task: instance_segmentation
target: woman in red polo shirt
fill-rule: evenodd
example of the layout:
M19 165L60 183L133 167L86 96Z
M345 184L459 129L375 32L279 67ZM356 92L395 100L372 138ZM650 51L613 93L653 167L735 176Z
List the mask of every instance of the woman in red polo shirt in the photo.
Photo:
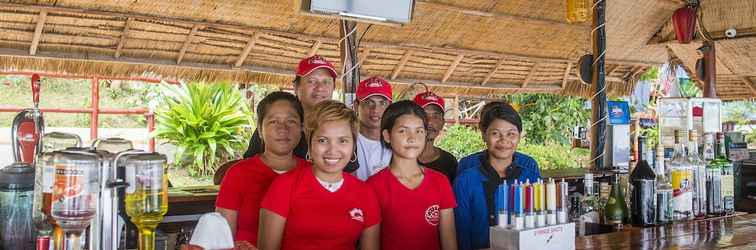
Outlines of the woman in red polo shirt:
M262 202L259 248L263 250L276 249L355 249L359 240L361 250L377 250L379 246L379 233L380 211L375 194L369 186L350 174L342 172L349 161L354 161L354 151L357 127L357 119L353 111L341 103L333 101L323 101L315 106L305 123L305 133L309 148L309 156L312 166L297 169L281 176L274 181Z
M260 205L265 194L274 178L283 173L298 167L306 165L306 161L293 155L293 151L300 140L302 133L303 111L301 104L295 96L289 93L279 91L271 93L261 100L257 108L257 123L261 131L264 151L251 157L240 161L230 168L222 181L216 202L216 211L226 218L231 228L235 241L246 241L257 246Z
M382 218L381 229L381 249L445 249L457 249L453 209L457 206L448 177L437 171L420 165L418 159L426 144L426 135L427 119L424 110L414 102L405 100L394 103L388 106L381 119L382 141L394 152L389 166L368 179L368 184L374 189L380 205Z

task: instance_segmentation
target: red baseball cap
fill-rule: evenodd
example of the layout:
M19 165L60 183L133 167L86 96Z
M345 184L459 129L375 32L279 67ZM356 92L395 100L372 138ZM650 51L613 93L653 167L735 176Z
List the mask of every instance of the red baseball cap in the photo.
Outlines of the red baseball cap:
M297 68L296 75L302 77L307 75L311 73L315 70L320 68L324 68L328 70L331 75L335 78L337 77L337 73L333 64L324 58L318 55L314 55L314 56L302 59L299 63Z
M392 89L390 83L384 79L378 76L374 76L364 80L360 82L357 88L356 92L356 96L359 101L363 101L368 98L372 96L380 96L384 97L390 101L392 101Z
M435 105L439 107L443 112L445 109L445 103L443 98L433 93L429 91L415 95L414 102L423 108L424 108L429 105Z

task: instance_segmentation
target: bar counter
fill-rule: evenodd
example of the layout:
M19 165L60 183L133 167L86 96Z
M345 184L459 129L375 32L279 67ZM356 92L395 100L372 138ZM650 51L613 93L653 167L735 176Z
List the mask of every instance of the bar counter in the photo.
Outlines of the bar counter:
M622 231L595 235L576 237L576 249L720 249L724 248L733 249L756 249L756 214L743 214L734 216L704 219L664 226L643 228L633 227L626 228Z

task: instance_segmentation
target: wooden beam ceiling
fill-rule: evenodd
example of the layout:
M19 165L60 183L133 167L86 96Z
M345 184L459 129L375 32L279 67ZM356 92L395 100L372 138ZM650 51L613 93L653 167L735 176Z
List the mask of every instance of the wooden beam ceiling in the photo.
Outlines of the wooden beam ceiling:
M234 65L234 67L241 67L255 45L258 39L261 37L262 33L253 33L255 34L251 35L245 47L242 51Z
M119 39L114 57L117 59L120 57L121 53L122 50L128 36L130 23L132 22L133 18L130 17L125 20L124 24L124 28Z
M414 50L410 49L406 50L399 62L394 69L391 75L391 80L397 79L397 78L407 62L414 52Z
M365 49L363 49L360 54L358 60L358 64L360 65L364 65L364 63L367 59L369 56L371 52L371 49L367 48Z
M310 50L307 54L307 57L311 57L318 53L317 52L320 48L322 44L322 41L318 40L316 40L313 44L313 45Z
M193 41L192 41L195 34L198 30L200 27L199 25L195 24L187 35L183 45L179 53L176 64L181 64L186 52Z
M510 14L506 13L494 12L489 9L483 10L476 10L461 6L438 2L431 2L427 0L418 0L415 4L421 7L430 7L476 16L515 21L515 22L522 23L540 25L552 27L556 27L560 29L577 29L575 28L583 29L590 26L589 22L572 24L562 20L556 20L533 17ZM495 3L491 6L490 8L495 7Z
M527 88L527 87L538 69L539 66L538 63L535 63L532 67L527 76L523 82L521 88Z
M751 95L756 96L756 88L753 81L747 77L740 77L743 82L751 92Z
M188 25L198 25L202 27L228 29L239 32L262 33L268 35L289 37L301 40L319 40L323 42L335 43L339 43L339 38L320 35L316 35L284 31L252 26L236 23L220 22L198 21L190 19L167 16L159 16L98 10L94 9L86 9L35 4L0 3L0 7L25 9L40 10L46 10L49 12L54 12L75 13L93 15L101 15L122 18L124 19L129 17L140 20L152 21L171 22ZM572 62L576 58L566 58L533 56L524 54L510 53L505 53L497 51L473 49L458 48L446 46L431 46L409 42L396 43L365 40L360 43L361 47L397 49L408 50L406 49L420 50L453 54L463 54L467 57L472 55L481 56L486 56L531 61L536 61L562 63ZM609 64L638 65L656 65L663 62L622 60L610 59L605 60Z
M496 72L501 65L507 60L503 58L501 58L494 67L487 75L484 80L480 83L481 86L487 84Z
M570 62L568 62L564 73L562 81L561 86L562 89L566 88L567 82L568 82L568 78L571 72L572 68L572 63Z
M38 45L40 41L42 34L45 22L48 14L48 10L41 10L37 19L37 21L29 52L30 55L35 55L37 51Z
M465 55L458 55L456 59L455 59L447 70L443 77L441 82L444 83L449 79L461 61L463 60L464 56Z

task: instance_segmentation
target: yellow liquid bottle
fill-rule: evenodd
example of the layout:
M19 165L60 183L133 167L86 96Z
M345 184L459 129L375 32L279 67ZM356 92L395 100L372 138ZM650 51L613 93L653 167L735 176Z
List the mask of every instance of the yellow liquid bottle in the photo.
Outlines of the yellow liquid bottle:
M126 213L139 230L138 250L155 250L155 229L162 220L168 209L168 198L167 194L168 190L168 179L165 173L165 156L153 153L143 153L131 156L126 156L126 180L129 185L126 189L125 202L125 207Z

